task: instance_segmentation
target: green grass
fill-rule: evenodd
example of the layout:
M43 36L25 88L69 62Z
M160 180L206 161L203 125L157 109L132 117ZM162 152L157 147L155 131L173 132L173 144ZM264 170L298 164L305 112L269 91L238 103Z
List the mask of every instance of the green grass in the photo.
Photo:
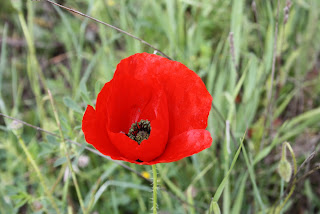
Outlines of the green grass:
M229 1L217 0L170 0L152 1L81 0L76 1L59 1L65 5L126 31L146 41L173 59L182 63L194 71L202 78L213 98L213 105L208 122L208 129L213 135L213 145L205 151L177 162L157 165L158 175L158 211L173 213L291 213L301 210L305 213L320 213L319 175L320 123L320 0L293 0L286 24L284 10L286 2L282 0L278 9L276 1L256 1L256 10L252 9L252 1L238 0ZM150 180L141 177L142 172L152 173L151 166L140 166L135 164L114 162L89 150L81 130L82 117L87 104L94 105L95 99L105 82L110 80L119 61L137 52L153 53L153 49L129 36L45 2L16 0L5 4L0 8L0 31L1 45L0 68L0 112L40 128L20 124L7 117L0 116L0 213L121 213L150 213L152 206ZM286 183L276 171L281 158L282 144L287 141L293 149L298 167L298 174L290 180L299 183ZM81 168L81 161L88 156L90 162ZM286 198L293 186L295 190L287 201ZM288 152L288 157L293 169L292 155ZM308 157L315 150L313 158ZM72 171L65 170L72 165ZM48 88L52 95L52 100L48 93ZM273 76L273 58L275 63ZM306 163L299 167L307 159Z

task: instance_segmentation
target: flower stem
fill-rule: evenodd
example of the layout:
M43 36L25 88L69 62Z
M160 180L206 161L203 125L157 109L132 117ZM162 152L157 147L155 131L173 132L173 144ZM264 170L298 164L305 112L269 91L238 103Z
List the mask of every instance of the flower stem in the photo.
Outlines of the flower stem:
M76 194L77 194L81 209L83 214L87 214L82 197L79 185L74 171L72 165L70 156L64 136L62 130L60 121L56 107L50 90L49 89L47 90L51 104L58 128L59 128L59 133L62 140L62 144L65 155L67 159L67 163L70 171L71 172L71 176L76 190Z
M157 214L157 176L156 165L152 165L153 177L153 214Z

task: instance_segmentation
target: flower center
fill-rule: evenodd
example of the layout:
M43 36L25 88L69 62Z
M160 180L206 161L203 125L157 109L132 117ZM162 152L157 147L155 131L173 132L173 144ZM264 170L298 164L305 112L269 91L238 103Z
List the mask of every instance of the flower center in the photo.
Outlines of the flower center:
M131 126L127 135L129 138L135 141L140 145L142 141L148 139L150 135L151 130L151 126L149 121L147 120L140 120L140 122L133 123Z

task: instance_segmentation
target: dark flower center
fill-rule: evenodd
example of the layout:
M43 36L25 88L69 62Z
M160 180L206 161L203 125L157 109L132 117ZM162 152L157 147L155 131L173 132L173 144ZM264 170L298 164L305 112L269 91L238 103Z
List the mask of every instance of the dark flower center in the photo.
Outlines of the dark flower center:
M127 136L138 143L140 146L140 143L144 140L149 138L151 130L151 126L149 121L147 120L140 120L140 122L133 123L130 128L128 133Z

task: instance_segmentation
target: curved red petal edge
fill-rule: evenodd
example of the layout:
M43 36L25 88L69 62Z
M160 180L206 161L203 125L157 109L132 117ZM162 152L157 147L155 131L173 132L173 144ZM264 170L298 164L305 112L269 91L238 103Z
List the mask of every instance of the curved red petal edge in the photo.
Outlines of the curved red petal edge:
M211 106L212 98L201 79L198 75L179 62L169 60L157 55L145 53L139 53L122 60L118 65L113 78L110 82L106 83L97 98L96 111L92 106L88 106L84 115L82 123L82 128L87 142L92 145L103 154L109 156L115 160L121 160L141 165L151 165L159 163L172 162L192 155L210 147L212 143L211 133L205 130ZM148 140L142 141L140 145L126 136L128 130L133 122L137 122L141 119L147 119L151 118L151 134ZM131 97L141 93L137 100ZM148 91L152 87L152 94ZM164 96L157 95L161 92ZM141 159L144 162L136 162ZM164 97L165 102L161 101Z
M201 78L194 72L181 63L176 61L172 61L163 57L154 54L142 53L138 53L122 60L118 65L113 79L120 79L125 75L130 74L134 79L143 80L147 79L152 82L157 83L162 86L166 94L168 102L170 128L169 133L169 138L171 138L186 131L194 129L205 129L207 126L207 120L211 108L212 98Z
M87 143L91 144L94 147L102 154L108 156L114 160L120 160L134 163L136 161L132 161L122 156L116 148L111 143L107 136L100 132L96 118L96 112L92 106L88 105L83 118L82 123L82 129L84 133L85 137Z
M96 113L96 112L92 106L88 105L82 120L82 129L84 133L86 141L87 142L92 145L103 154L109 156L113 159L123 160L122 159L121 154L119 152L113 145L108 138L108 136L102 132L101 128L97 122Z
M199 130L191 130L183 133L175 137L169 141L165 150L163 154L154 160L149 162L144 162L136 164L145 165L152 165L160 163L167 163L177 161L186 157L192 156L192 155L200 152L208 148L212 145L212 140L210 132L206 130L201 129Z

